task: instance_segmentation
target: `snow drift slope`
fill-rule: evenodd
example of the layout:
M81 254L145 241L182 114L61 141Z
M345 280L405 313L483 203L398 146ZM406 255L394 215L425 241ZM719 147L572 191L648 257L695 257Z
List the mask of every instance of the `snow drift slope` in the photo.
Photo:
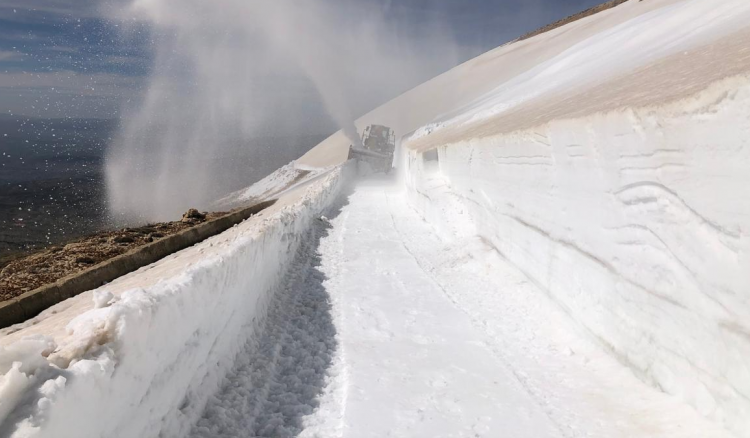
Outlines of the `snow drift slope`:
M503 97L514 94L514 88L500 89L446 121L440 130L405 143L411 149L407 171L416 206L431 220L441 223L446 215L439 210L440 196L429 195L429 182L439 175L449 187L447 197L457 197L477 224L477 233L565 309L567 313L645 381L688 402L703 415L718 422L740 437L750 436L750 246L747 232L750 228L750 79L742 74L710 84L717 74L747 72L748 32L741 30L709 43L710 50L690 49L718 63L696 66L679 57L667 57L640 70L641 76L624 74L595 88L544 95L503 108ZM728 24L738 15L749 24L747 3L724 14ZM714 2L683 2L688 7L714 6ZM672 99L659 103L647 90ZM522 86L532 90L536 78L525 79ZM437 155L418 153L437 147ZM711 15L712 23L722 22L722 16ZM688 96L684 90L704 89Z
M511 267L515 300L525 290L542 291L566 315L643 381L690 404L697 411L741 437L750 437L750 240L749 166L750 162L750 4L745 0L636 0L519 43L500 47L403 95L357 121L360 128L373 122L393 126L400 134L417 133L402 144L407 152L404 171L413 206L448 235L466 235ZM367 425L367 397L350 398L360 404L346 417L346 384L335 377L346 375L375 395L377 391L363 353L354 369L338 370L340 356L330 364L331 379L318 414L301 420L315 401L303 393L304 404L272 399L289 410L266 414L266 404L244 403L237 413L224 413L222 401L247 394L277 395L271 381L297 387L283 367L260 370L270 391L254 391L258 386L224 389L204 413L203 407L226 374L251 382L263 361L231 362L237 352L246 352L284 270L313 219L334 198L342 180L339 172L299 175L345 161L348 142L338 133L246 194L252 196L283 191L280 202L254 220L102 288L60 304L39 318L0 335L0 436L134 436L183 435L202 414L196 436L232 430L231 420L263 419L258 424L296 433L304 422L308 436L341 435L345 417ZM557 375L534 369L515 373L541 405L550 417L562 412L555 424L577 424L563 435L604 434L623 422L601 420L595 403L613 395L594 392L590 401L570 394L570 377L584 372L579 369ZM476 310L482 299L464 294L461 308L471 315L481 314L491 339L481 338L477 327L463 327L496 352L507 346L533 369L535 358L552 358L502 337L527 334L506 320L498 321ZM400 249L376 260L403 262L394 267L403 286L410 270L398 267L435 261L427 251L410 259ZM643 436L633 416L629 400L599 406L622 418L631 436ZM360 312L368 324L351 339L389 335L376 311ZM677 436L706 436L693 419L674 422ZM690 412L640 387L638 393L673 412ZM299 330L279 324L267 332L268 345ZM437 272L432 285L420 291L444 289L451 298L451 279ZM387 243L408 245L394 235L393 228L379 229ZM368 239L339 228L337 236L361 243ZM617 388L632 380L619 367L620 383L596 378ZM446 271L457 273L463 262L455 258ZM342 259L357 272L370 273L360 265ZM330 351L323 351L296 359L325 357ZM388 411L386 395L374 407ZM209 420L228 420L227 430ZM456 415L456 406L436 405ZM279 296L297 304L295 294ZM649 417L642 424L665 424ZM368 294L354 295L365 304ZM425 400L411 397L412 407ZM577 410L560 408L569 401ZM556 377L569 379L554 387ZM412 240L407 252L420 246ZM315 339L302 343L314 349ZM312 373L318 387L320 372Z
M747 43L747 36L734 36L740 46L729 55L705 64L698 59L691 63L694 54L691 50L738 31L746 26L750 4L743 0L723 0L719 2L708 0L631 0L621 5L525 40L501 46L459 66L417 87L361 117L355 124L361 132L368 124L376 123L393 127L400 136L417 131L431 132L447 123L495 114L502 108L509 109L535 98L542 99L573 91L579 94L666 57L691 51L666 88L673 92L682 88L682 76L697 66L702 66L720 79L737 72L750 70L743 48ZM346 161L349 142L341 132L333 135L297 161L311 167L325 167ZM660 91L658 87L654 89L642 89L630 96L631 104L649 97L649 91ZM532 122L544 116L544 111L536 111L524 117ZM704 77L698 83L705 87L710 78ZM587 105L579 109L594 111L600 110ZM561 101L569 96L558 96ZM607 104L617 104L611 99Z
M458 197L477 224L477 233L528 276L623 363L631 367L641 379L692 404L698 411L740 436L750 436L750 245L746 232L750 227L750 122L750 2L680 1L623 23L578 44L417 131L403 146L411 150L407 172L417 208L437 223L445 222L438 195L426 195L436 174L445 179L450 197Z

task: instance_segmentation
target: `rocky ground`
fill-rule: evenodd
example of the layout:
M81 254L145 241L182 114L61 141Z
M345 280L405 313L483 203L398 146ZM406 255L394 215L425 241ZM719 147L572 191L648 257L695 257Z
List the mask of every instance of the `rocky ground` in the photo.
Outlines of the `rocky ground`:
M136 248L210 220L226 215L227 212L203 213L191 208L180 221L151 224L144 226L97 233L63 245L53 246L31 254L13 254L0 259L0 301L8 300L72 274L79 272Z

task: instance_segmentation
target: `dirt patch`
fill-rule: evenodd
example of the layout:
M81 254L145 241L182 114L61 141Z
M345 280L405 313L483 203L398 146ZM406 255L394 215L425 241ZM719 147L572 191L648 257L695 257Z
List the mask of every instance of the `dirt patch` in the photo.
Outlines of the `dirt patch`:
M64 245L54 246L29 255L17 255L7 256L0 260L0 301L6 301L70 275L75 274L134 249L164 238L216 218L227 216L228 212L202 213L191 208L180 221L151 224L139 227L97 233Z

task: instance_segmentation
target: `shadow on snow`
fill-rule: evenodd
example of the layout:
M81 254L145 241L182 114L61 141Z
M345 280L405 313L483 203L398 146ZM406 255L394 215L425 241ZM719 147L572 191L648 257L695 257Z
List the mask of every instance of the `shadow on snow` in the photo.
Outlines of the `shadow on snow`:
M319 398L325 386L326 377L337 347L336 334L329 295L324 285L326 277L320 270L321 256L318 251L321 240L329 234L330 222L316 218L307 236L302 239L299 249L282 285L271 301L264 329L249 342L238 356L234 366L226 378L221 390L209 400L202 417L193 429L191 437L295 437L303 430L302 418L312 413L319 405ZM347 202L344 195L325 214L332 218L338 215Z

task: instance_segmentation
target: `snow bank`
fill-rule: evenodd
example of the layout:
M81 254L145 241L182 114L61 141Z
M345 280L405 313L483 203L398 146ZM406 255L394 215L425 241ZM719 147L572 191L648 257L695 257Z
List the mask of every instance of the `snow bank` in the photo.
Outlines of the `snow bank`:
M258 218L248 220L223 235L210 239L186 251L197 252L199 256L181 264L150 286L132 288L121 293L110 293L110 285L89 295L95 304L90 310L75 317L67 326L65 335L55 339L42 336L28 338L0 348L0 435L18 437L129 437L185 435L201 414L209 396L215 393L238 352L247 342L266 313L268 303L313 218L336 197L344 179L340 167L284 199ZM134 275L146 276L149 271L140 271Z
M356 125L360 131L370 124L379 124L392 127L398 136L431 137L453 126L471 125L539 98L548 98L553 94L587 90L606 82L614 76L629 72L670 55L680 55L694 48L731 35L735 42L747 46L748 36L735 34L750 23L750 3L744 0L631 0L614 7L528 39L501 46L469 61L407 92L358 119ZM342 132L337 132L300 158L296 163L320 168L346 161L350 142ZM720 72L746 55L736 51L728 56L706 63L713 72ZM671 79L678 82L704 61L696 60L694 52ZM619 100L611 100L610 106L619 104Z
M726 36L745 28L750 14L750 3L744 0L726 0L719 2L700 0L678 2L647 12L601 32L592 38L586 38L559 54L534 66L469 104L454 111L457 116L436 125L431 131L453 125L474 123L508 111L522 103L538 97L580 88L589 88L625 71L631 71L665 57ZM686 23L700 23L700 26L690 26Z
M446 215L470 214L478 234L550 296L587 331L645 381L686 401L703 415L718 422L740 437L750 437L750 240L747 233L750 228L750 142L750 79L736 78L717 83L698 95L664 106L600 113L573 120L556 120L528 130L439 144L436 154L410 151L406 170L413 203L429 221L439 224L456 223Z

